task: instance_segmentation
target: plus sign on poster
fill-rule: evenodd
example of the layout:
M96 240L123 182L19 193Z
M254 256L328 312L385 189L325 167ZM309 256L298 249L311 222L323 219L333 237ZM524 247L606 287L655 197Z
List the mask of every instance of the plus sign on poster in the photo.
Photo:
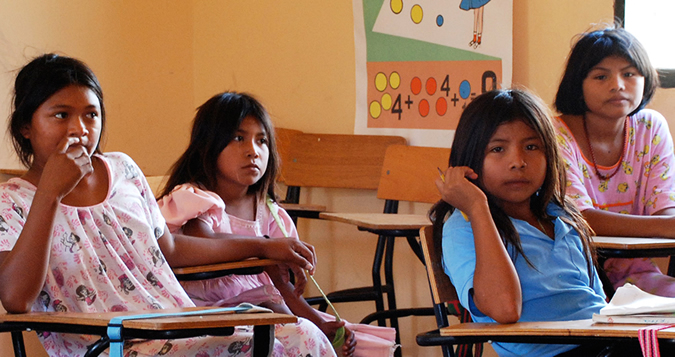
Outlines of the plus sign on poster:
M406 136L412 145L435 146L449 146L462 109L477 95L495 88L509 87L511 80L512 38L512 0L463 0L451 1L429 0L354 0L357 77L357 107L355 132L365 134L388 134Z

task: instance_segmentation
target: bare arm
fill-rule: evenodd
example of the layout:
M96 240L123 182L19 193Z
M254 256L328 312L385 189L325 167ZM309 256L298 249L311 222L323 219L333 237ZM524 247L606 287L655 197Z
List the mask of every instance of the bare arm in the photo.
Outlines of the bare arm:
M476 255L476 265L473 284L473 298L477 308L482 312L500 323L511 323L519 320L522 310L522 294L519 278L512 262L503 244L490 213L487 199L481 190L468 180L467 177L474 179L478 176L470 169L466 167L451 167L446 170L444 183L440 178L436 182L444 200L466 214L473 230Z
M83 147L78 145L70 146L79 142L79 138L67 137L59 143L59 150L50 157L41 173L41 178L25 223L21 233L12 251L0 253L0 300L7 312L21 313L29 310L43 287L47 273L52 242L51 233L59 202L79 183L84 176L93 170L90 158Z
M242 260L253 257L276 259L291 264L296 265L314 274L315 258L314 247L308 244L292 238L283 238L269 239L244 237L214 232L199 220L192 220L203 224L204 232L212 232L206 236L213 238L228 238L226 239L204 239L193 236L173 234L166 228L163 236L159 238L158 243L168 263L173 267L195 266Z
M629 215L594 209L588 209L582 212L583 215L597 235L604 236L656 237L675 238L675 208L667 208L658 212L651 216Z

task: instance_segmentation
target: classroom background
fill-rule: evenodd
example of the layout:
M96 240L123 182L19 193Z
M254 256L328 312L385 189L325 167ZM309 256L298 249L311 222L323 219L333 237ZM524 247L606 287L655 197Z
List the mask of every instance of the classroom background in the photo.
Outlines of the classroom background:
M11 90L16 70L37 54L55 52L81 59L93 69L103 86L107 113L107 129L104 151L124 151L138 163L146 175L163 175L187 145L190 125L196 107L214 94L226 90L247 91L257 96L268 108L276 126L316 133L352 134L354 130L355 104L355 68L353 11L351 1L290 1L150 0L146 1L26 0L0 0L0 115L4 127L11 108ZM595 22L612 22L614 0L513 0L513 84L526 87L551 104L574 36L586 30ZM376 238L349 225L301 218L299 228L300 238L316 246L319 259L316 278L327 291L370 284L371 264ZM394 269L398 307L431 306L426 272L407 245L397 244ZM373 191L305 188L301 200L324 205L335 212L381 212L382 204ZM399 320L404 356L439 356L440 348L418 347L414 339L417 333L435 328L435 317L413 317ZM650 107L660 111L669 121L672 132L675 127L675 89L659 89ZM336 304L343 318L356 322L375 309L372 302ZM0 169L20 169L6 134L0 145ZM420 204L401 204L400 213L425 213L429 206ZM35 335L27 339L29 356L44 356ZM12 356L8 334L0 334L0 357ZM308 289L311 296L318 293Z

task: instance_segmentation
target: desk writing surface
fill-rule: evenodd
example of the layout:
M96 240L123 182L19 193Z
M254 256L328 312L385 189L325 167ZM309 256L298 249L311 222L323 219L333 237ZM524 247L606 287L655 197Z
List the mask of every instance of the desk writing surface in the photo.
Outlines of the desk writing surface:
M208 272L214 272L246 268L259 267L271 265L281 264L281 261L264 258L252 258L246 260L199 266L175 268L172 269L175 275L183 275Z
M395 214L373 213L321 213L320 218L328 220L336 221L345 223L368 229L379 230L418 230L425 226L432 224L426 215L416 214Z
M311 204L287 203L280 203L280 206L283 208L287 211L300 211L321 212L325 212L326 210L326 206L320 205Z
M601 249L620 249L625 250L648 249L658 249L675 248L675 239L661 238L622 237L595 236L591 238L595 247Z
M228 327L246 325L270 325L280 323L292 323L297 321L296 316L274 313L241 313L237 314L231 313L222 313L150 319L126 320L122 323L124 327L148 330L173 330L189 328L205 328ZM145 311L93 313L77 312L33 312L25 314L0 314L0 322L35 323L42 323L74 325L97 327L105 327L112 318L120 316L159 313L171 313L185 311L202 310L206 308L185 308L183 309L169 309Z
M464 336L559 336L586 337L613 337L638 338L638 330L646 326L638 324L613 324L595 323L590 319L585 320L565 321L523 322L512 324L482 323L467 323L457 324L441 328L440 331L441 336L451 336L455 337ZM675 338L675 328L670 328L658 331L658 338Z

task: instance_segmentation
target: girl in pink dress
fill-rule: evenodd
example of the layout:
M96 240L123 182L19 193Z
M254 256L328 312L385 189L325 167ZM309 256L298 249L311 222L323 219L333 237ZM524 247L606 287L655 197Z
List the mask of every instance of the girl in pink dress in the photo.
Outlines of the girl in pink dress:
M562 116L555 121L561 151L566 163L568 180L566 194L573 199L596 234L604 236L664 237L675 238L675 190L673 141L665 118L658 112L646 108L658 86L658 76L641 44L623 28L610 27L582 34L570 53L566 69L557 93L555 105ZM663 274L650 258L609 258L604 264L604 269L614 289L629 282L650 293L663 296L675 297L675 278Z
M194 305L172 273L170 266L200 265L239 260L255 256L277 258L293 266L312 270L314 263L313 248L293 239L275 239L230 237L222 240L209 240L170 233L142 172L130 157L121 153L101 153L99 145L105 126L105 112L101 88L94 74L84 63L72 58L48 54L35 58L18 73L15 84L14 105L9 128L17 154L28 169L25 175L0 185L0 300L7 312L49 311L93 312L128 311L190 307ZM124 356L248 356L251 351L251 327L238 327L233 335L170 340L133 341L125 345ZM301 321L275 328L274 356L321 356L334 354L330 342L311 322ZM40 333L41 342L50 356L84 356L88 346L97 340L97 336L53 333ZM312 336L301 331L317 331Z
M199 108L194 121L189 147L174 165L166 186L158 202L171 230L197 236L212 237L221 232L243 235L267 236L275 239L281 237L298 237L295 225L285 210L276 204L274 186L279 162L272 123L266 111L258 101L247 94L228 92L213 96ZM209 280L181 282L190 296L197 305L231 306L243 302L258 304L279 312L291 313L312 320L331 340L344 321L336 322L333 316L314 310L288 280L287 269L274 269L257 275L233 275ZM340 352L347 356L391 356L395 348L395 330L376 326L346 324L346 341ZM296 276L303 285L306 281L304 273L300 272Z

